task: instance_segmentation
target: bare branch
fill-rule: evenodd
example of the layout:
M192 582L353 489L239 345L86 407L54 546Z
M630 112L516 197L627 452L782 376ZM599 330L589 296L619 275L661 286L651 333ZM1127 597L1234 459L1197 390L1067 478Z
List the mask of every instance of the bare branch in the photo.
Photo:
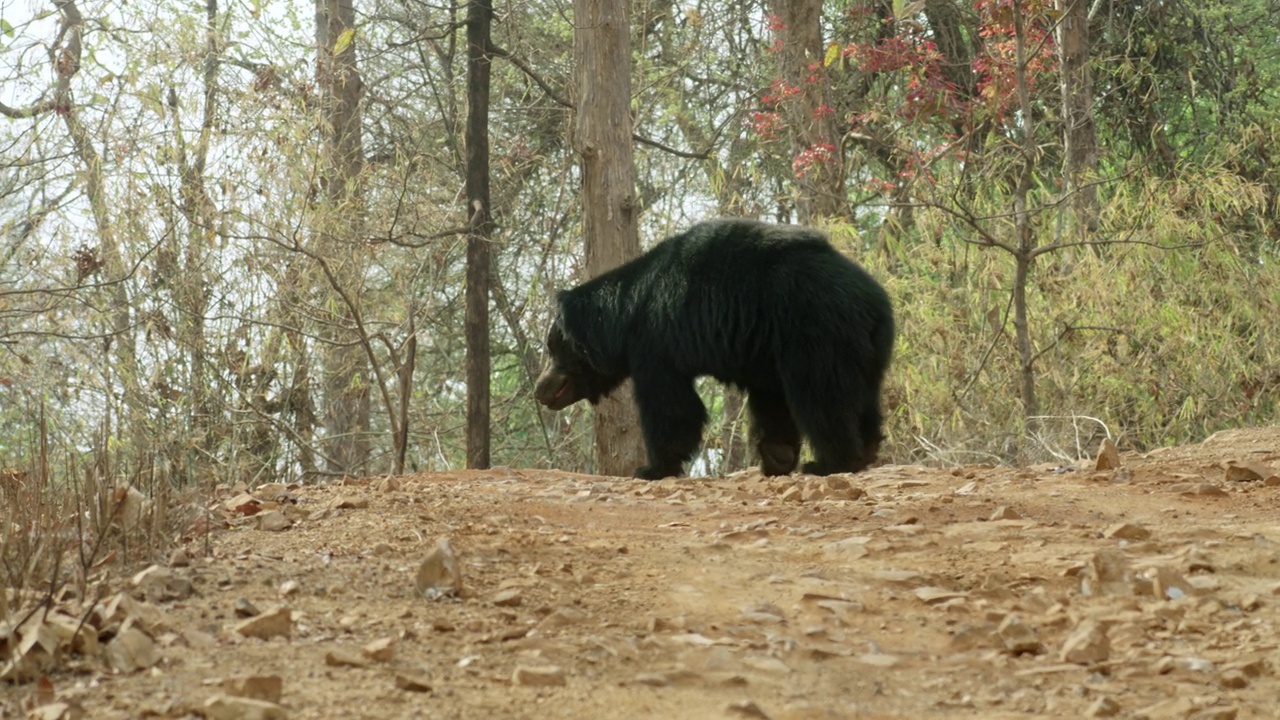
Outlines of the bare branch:
M403 236L420 238L420 241L409 241L400 239L400 236L386 236L369 238L372 244L389 244L405 248L415 249L424 247L433 242L448 237L469 234L473 228L469 225L450 228L427 236L416 233L407 233Z
M506 59L519 69L544 91L553 101L567 109L575 109L574 104L560 94L522 59L506 50L491 43L488 51L495 56Z
M574 104L555 90L551 85L530 67L524 60L504 49L490 44L490 53L498 57L502 57L510 62L523 72L549 96L554 101L566 109L576 109ZM710 146L705 150L694 152L681 150L671 147L660 142L633 132L632 139L639 143L682 158L703 160L710 156Z
M387 47L392 48L397 48L411 47L426 41L431 41L444 39L450 36L467 25L467 21L464 19L449 22L437 27L441 28L435 34L423 31L408 39L401 41L387 41Z
M24 108L15 108L0 102L0 114L13 119L25 119L34 117L45 114L55 109L57 105L56 101L52 99L48 99L29 106Z
M710 150L706 150L699 152L692 152L679 150L663 144L655 140L642 136L637 133L633 133L632 139L640 143L657 149L679 157L690 159L707 159L710 155Z

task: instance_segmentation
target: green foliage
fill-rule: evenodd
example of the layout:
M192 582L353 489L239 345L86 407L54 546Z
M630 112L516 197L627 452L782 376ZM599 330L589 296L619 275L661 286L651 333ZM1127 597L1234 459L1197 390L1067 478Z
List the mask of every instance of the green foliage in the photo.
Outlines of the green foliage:
M1008 313L1014 259L1008 254L972 244L971 234L939 210L922 211L917 219L921 234L937 236L937 242L896 246L883 253L852 253L884 279L897 304L901 333L887 387L888 455L895 459L953 462L1073 459L1093 452L1100 437L1109 433L1125 446L1144 449L1171 443L1196 441L1217 429L1273 422L1280 408L1280 264L1274 244L1259 255L1250 236L1225 230L1229 218L1248 216L1266 202L1261 188L1225 171L1204 170L1171 180L1147 176L1116 185L1103 209L1104 237L1114 241L1095 250L1077 246L1045 255L1034 266L1029 293L1029 313L1043 417L1024 420L1016 391L1019 369ZM847 230L837 229L837 238L851 247L859 244ZM1053 215L1045 212L1041 230L1052 227Z

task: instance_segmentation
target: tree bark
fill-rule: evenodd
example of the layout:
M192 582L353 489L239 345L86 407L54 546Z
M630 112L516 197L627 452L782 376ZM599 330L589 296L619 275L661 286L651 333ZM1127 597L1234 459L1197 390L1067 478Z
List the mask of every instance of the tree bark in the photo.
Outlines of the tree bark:
M326 215L321 221L321 254L330 259L341 284L352 298L358 297L362 281L360 254L354 243L359 237L363 212L361 181L363 162L360 102L364 85L358 71L354 0L317 0L318 84L323 94L327 126L325 189ZM350 331L354 324L349 308L337 297L329 304L338 308L325 335L328 341L323 380L326 435L330 472L352 473L364 465L369 456L370 387L364 350ZM326 292L337 293L331 286Z
M580 157L581 169L586 270L593 278L639 255L639 247L631 114L629 11L627 0L574 0L574 49L576 80L576 120L574 147ZM607 475L629 475L646 462L630 383L626 383L597 406L594 414L597 472Z
M105 341L108 361L107 376L120 383L123 400L122 419L118 424L120 432L129 432L129 447L138 459L153 445L146 426L145 399L139 380L132 300L128 290L129 274L110 211L102 158L94 145L90 130L83 123L72 93L71 81L81 68L84 19L74 0L56 0L55 6L63 15L58 35L62 42L56 49L54 65L56 76L52 105L42 105L32 113L41 114L53 109L61 117L83 168L85 194L89 202L100 249L100 263L104 277L104 285L111 298L111 334Z
M1014 220L1017 237L1013 298L1015 341L1020 361L1020 394L1024 408L1024 417L1029 419L1039 415L1035 386L1033 346L1030 336L1026 291L1035 254L1036 243L1028 200L1033 185L1039 150L1036 143L1028 80L1026 73L1027 49L1021 0L1014 0L1013 13L1015 28L1016 56L1015 76L1020 108L1023 115L1022 130L1022 167L1014 194Z
M798 219L805 224L822 217L842 217L848 214L840 141L835 132L827 103L823 64L825 54L821 26L822 0L772 0L773 11L781 23L780 75L787 84L799 90L796 101L788 104L787 123L791 133L793 156L797 159L795 183L797 194L795 201ZM815 160L801 160L807 154Z
M205 322L209 301L206 277L206 248L213 247L217 226L217 207L207 188L205 170L217 112L219 53L217 34L218 8L217 0L206 0L206 54L204 59L203 92L198 140L194 148L188 148L182 126L183 114L174 88L169 90L169 109L172 118L180 177L181 201L178 206L185 220L187 229L181 276L173 278L176 300L181 309L179 317L180 338L186 349L188 360L187 390L183 400L189 420L188 436L191 443L207 452L213 447L210 432L213 419L212 394L206 374L206 353Z
M744 429L741 420L745 406L746 393L735 387L725 384L723 391L720 444L722 452L720 475L727 475L747 467L749 460L747 445L748 434Z
M490 330L489 313L491 254L490 242L491 229L488 126L491 58L490 47L490 29L493 12L491 0L470 0L467 21L468 62L468 113L466 129L466 193L468 201L470 234L467 243L465 312L467 402L466 456L468 468L484 469L490 466Z
M1054 0L1061 17L1056 29L1058 45L1063 116L1063 132L1066 188L1071 195L1071 206L1075 219L1074 228L1076 239L1083 240L1098 227L1098 205L1096 187L1092 182L1097 170L1098 160L1092 92L1092 82L1089 64L1090 42L1086 0Z

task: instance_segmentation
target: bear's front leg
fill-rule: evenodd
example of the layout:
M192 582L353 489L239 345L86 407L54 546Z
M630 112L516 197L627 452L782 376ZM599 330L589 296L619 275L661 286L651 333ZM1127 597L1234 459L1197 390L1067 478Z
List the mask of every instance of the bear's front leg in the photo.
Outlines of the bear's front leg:
M648 464L635 470L635 477L653 480L682 475L685 463L693 458L701 442L703 428L707 420L707 412L694 387L692 379L661 375L634 375L634 390L647 452Z

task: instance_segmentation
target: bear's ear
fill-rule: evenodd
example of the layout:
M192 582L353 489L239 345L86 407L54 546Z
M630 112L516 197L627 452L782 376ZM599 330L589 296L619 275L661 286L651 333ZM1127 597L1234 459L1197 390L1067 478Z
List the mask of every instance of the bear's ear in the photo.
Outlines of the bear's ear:
M551 318L551 321L548 327L547 334L547 342L550 343L553 336L557 337L563 342L567 336L563 307L557 307Z
M555 303L557 310L562 312L568 301L570 296L570 291L566 289L562 289L555 292Z
M545 342L549 353L554 360L557 356L557 352L562 352L567 341L564 332L563 326L558 315L552 319L552 321L547 330Z
M551 309L552 320L552 324L560 327L562 331L565 330L565 322L566 310L570 304L570 295L568 290L560 290L555 293Z

